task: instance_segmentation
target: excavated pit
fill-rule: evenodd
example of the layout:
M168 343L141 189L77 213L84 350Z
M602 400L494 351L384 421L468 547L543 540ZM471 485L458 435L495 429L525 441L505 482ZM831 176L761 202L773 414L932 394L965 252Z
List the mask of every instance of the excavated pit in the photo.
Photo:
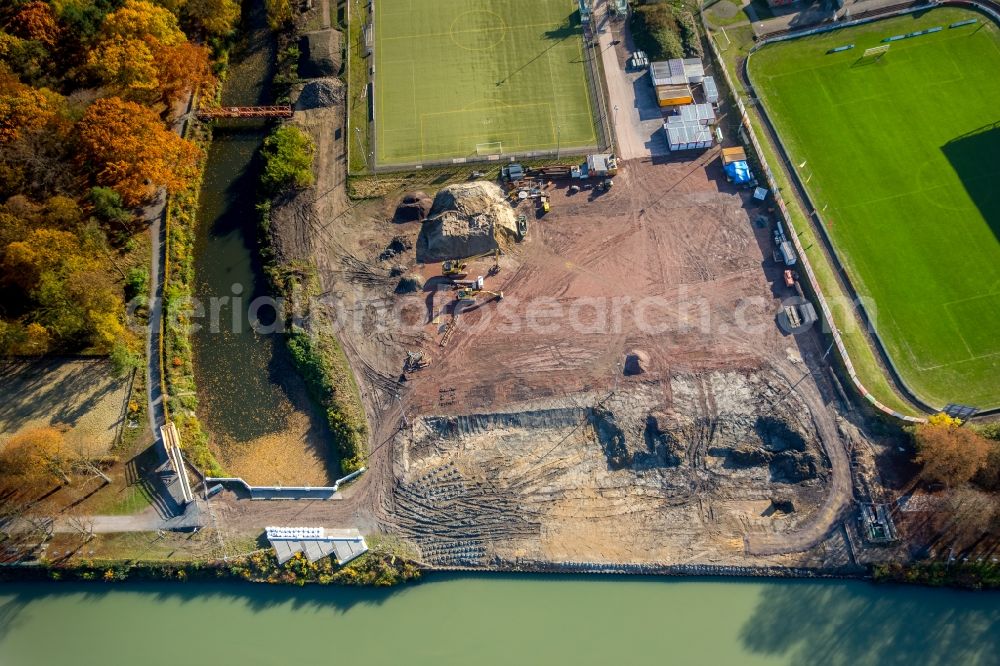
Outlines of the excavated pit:
M520 561L671 562L688 550L708 551L720 559L741 557L743 536L750 530L791 530L817 508L822 496L828 468L808 408L792 392L779 401L768 397L786 394L788 383L773 371L721 372L677 374L670 377L671 400L653 385L638 383L612 395L578 395L569 400L536 400L513 412L418 417L409 427L395 461L394 528L418 546L427 562L442 566L478 566Z

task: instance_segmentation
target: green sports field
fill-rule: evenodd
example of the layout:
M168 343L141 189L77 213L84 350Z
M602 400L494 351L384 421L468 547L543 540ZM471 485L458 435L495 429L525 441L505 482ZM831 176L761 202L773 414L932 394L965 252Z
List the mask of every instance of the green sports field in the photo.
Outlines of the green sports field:
M980 14L953 8L944 8L768 46L750 57L750 78L822 217L849 278L866 303L887 350L905 381L922 399L937 406L953 401L985 408L1000 406L1000 78L1000 30ZM860 58L866 48L880 44L883 38L941 25L943 31L893 42L890 51L877 62ZM980 19L976 25L950 29L949 24L971 18ZM829 48L854 43L854 50L827 55Z
M481 144L500 144L503 153L590 147L598 143L586 79L582 32L575 0L375 0L375 102L376 160L379 165L418 163L453 158L472 158L478 153L494 153L498 149Z

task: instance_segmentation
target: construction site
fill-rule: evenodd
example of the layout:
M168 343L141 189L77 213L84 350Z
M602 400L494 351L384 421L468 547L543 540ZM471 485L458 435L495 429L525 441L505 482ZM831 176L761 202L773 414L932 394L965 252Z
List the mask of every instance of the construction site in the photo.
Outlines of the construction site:
M620 163L611 155L590 155L580 163L535 167L513 164L481 172L418 173L368 182L381 196L351 201L344 194L345 178L332 146L318 152L318 185L276 208L271 232L280 263L314 264L324 298L312 306L311 325L333 329L351 364L373 432L367 472L335 502L253 507L224 495L212 500L220 517L236 530L290 522L335 524L338 516L365 532L386 532L405 539L429 567L528 569L586 562L588 567L678 564L836 566L851 564L851 544L840 524L851 493L851 473L837 412L842 401L816 333L790 335L778 325L783 299L795 295L775 254L767 207L726 176L718 148L689 161L654 164L645 159ZM296 111L295 122L314 132L317 109Z

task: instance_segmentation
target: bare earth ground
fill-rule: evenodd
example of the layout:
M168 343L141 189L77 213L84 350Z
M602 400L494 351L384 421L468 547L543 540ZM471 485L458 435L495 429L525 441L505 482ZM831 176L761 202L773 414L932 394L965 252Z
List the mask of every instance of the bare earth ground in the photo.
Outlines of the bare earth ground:
M6 362L0 368L0 448L20 432L46 426L65 429L65 443L71 449L92 455L99 455L108 451L115 442L127 414L128 379L115 379L106 360L55 359Z
M850 468L831 403L835 398L816 338L784 336L775 326L781 269L772 261L769 231L754 224L743 193L731 189L722 176L717 152L669 163L626 162L609 194L569 193L564 185L552 186L553 210L540 220L530 210L528 239L505 250L499 275L487 277L487 289L504 292L503 301L482 301L455 314L454 292L445 289L437 265L416 265L411 251L380 261L389 240L401 235L415 246L419 223L395 224L391 219L402 188L383 200L349 203L343 192L343 144L330 129L341 123L333 108L297 112L296 120L318 138L317 187L278 210L274 225L281 259L315 263L325 303L313 309L312 326L329 326L337 333L356 373L373 431L370 471L348 490L344 502L261 506L224 497L215 506L221 521L237 532L276 521L353 525L401 534L417 546L427 563L452 566L568 562L847 564L850 556L838 521L850 498ZM425 290L410 295L394 295L393 264L427 278ZM407 350L423 352L432 365L399 382ZM407 185L433 193L450 178L413 173ZM643 374L625 377L621 367L630 351L645 358ZM492 259L474 261L469 275L486 275Z

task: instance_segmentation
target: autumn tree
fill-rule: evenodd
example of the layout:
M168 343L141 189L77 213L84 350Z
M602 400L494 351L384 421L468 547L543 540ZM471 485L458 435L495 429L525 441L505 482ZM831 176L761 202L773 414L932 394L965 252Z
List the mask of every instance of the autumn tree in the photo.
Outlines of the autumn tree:
M265 0L265 5L268 24L271 29L277 31L292 21L292 12L290 0Z
M209 34L218 35L226 35L234 29L240 16L240 4L235 0L188 0L185 4L185 10L190 18Z
M122 8L108 15L102 28L102 37L88 56L88 67L106 86L131 99L147 101L162 101L169 104L179 99L189 90L197 90L213 80L208 48L189 43L177 25L176 17L166 9L141 0L129 0Z
M50 477L68 484L70 480L68 474L73 459L65 449L63 432L53 427L41 427L17 434L9 440L2 453L2 466L5 473L29 481L40 481Z
M8 325L7 338L8 351L22 349L29 351L57 342L64 347L83 348L95 353L108 353L118 344L136 345L135 334L123 327L124 305L120 289L106 268L108 252L102 232L91 223L72 232L42 227L29 231L23 239L10 243L4 248L0 265L6 284L17 288L33 306L29 320L25 323Z
M0 93L0 144L12 142L22 137L26 133L43 127L52 119L54 112L49 106L48 99L40 91L24 86L17 90L6 94Z
M126 39L153 39L164 45L174 45L187 40L178 25L177 19L169 10L144 0L127 0L121 8L108 14L102 26L102 34L109 38L119 37Z
M34 230L22 240L11 243L4 250L2 267L7 280L27 292L37 289L40 284L43 273L61 264L79 251L79 242L75 234L70 232L44 228Z
M187 185L196 172L200 152L197 147L166 129L154 112L138 104L113 97L95 101L87 110L78 125L81 162L92 166L97 183L116 190L126 205L135 206L149 199L156 187L164 187L171 192L178 191Z
M119 92L128 92L135 96L141 96L150 93L158 88L157 68L153 53L149 43L141 39L129 38L116 35L100 42L89 54L88 61L91 70L103 83Z
M44 2L36 0L23 5L10 21L7 28L10 33L20 38L39 42L47 48L54 48L60 37L60 28L50 6Z
M214 82L215 78L211 70L209 50L205 47L186 42L171 46L161 46L154 50L157 73L157 87L160 98L163 102L170 104L182 98L189 91L197 91Z
M929 422L918 426L915 432L917 451L916 461L924 466L920 475L927 480L940 482L951 487L966 483L985 467L991 447L989 441L971 429L960 427L962 422L943 415L936 418L932 417Z
M74 176L68 168L69 143L66 139L70 122L65 118L66 101L62 96L48 89L34 89L21 83L12 72L0 62L0 198L23 191L44 196L50 191L70 188Z

